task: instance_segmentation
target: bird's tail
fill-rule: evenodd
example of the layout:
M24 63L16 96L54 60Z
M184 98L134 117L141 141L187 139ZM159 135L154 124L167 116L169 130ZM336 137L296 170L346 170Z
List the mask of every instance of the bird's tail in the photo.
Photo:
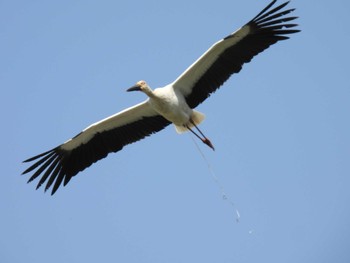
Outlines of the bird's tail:
M195 123L196 127L198 125L205 119L205 115L202 113L195 110L194 109L191 118L194 123L194 125L192 122L190 122L187 124L189 128L195 127L194 126ZM183 126L175 125L176 132L180 134L188 131L187 127Z

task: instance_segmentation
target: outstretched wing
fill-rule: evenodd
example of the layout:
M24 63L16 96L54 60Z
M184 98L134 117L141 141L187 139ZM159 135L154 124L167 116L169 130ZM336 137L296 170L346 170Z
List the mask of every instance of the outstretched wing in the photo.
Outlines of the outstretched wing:
M173 87L180 90L184 95L189 106L194 108L201 103L222 85L232 74L237 73L241 70L244 63L248 63L255 56L277 42L289 38L287 35L301 31L293 28L298 24L288 23L298 17L286 16L295 10L294 9L282 10L289 2L280 5L272 9L277 0L273 1L248 23L233 33L221 40L217 42L208 50L172 83Z
M51 150L26 160L23 162L30 162L35 161L35 163L22 173L25 174L36 170L28 182L32 181L41 175L40 181L38 182L37 189L46 182L45 192L53 184L52 193L53 195L62 183L65 186L70 180L74 176L97 161L106 157L109 153L119 151L126 145L142 139L165 128L170 122L155 112L149 105L147 101L129 108L98 122L88 127L76 136L59 146Z

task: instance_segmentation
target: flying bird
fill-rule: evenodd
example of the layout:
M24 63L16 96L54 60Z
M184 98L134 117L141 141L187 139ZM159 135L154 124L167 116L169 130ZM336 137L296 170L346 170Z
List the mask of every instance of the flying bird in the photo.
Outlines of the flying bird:
M214 92L233 74L239 72L244 64L250 62L253 57L279 41L289 39L288 35L301 31L294 28L298 25L290 22L298 17L288 15L295 9L285 9L289 2L274 6L278 0L274 0L249 22L234 32L214 44L173 82L163 87L152 90L144 80L138 82L126 91L140 91L147 95L147 99L139 104L123 110L88 127L71 139L50 150L26 160L23 162L34 162L23 174L33 172L28 182L32 181L40 176L37 189L46 182L45 191L52 187L52 196L61 185L67 185L71 178L99 160L106 157L109 153L119 151L126 145L133 143L161 130L173 123L178 134L189 131L196 135L201 141L214 150L213 144L198 127L206 116L194 109Z

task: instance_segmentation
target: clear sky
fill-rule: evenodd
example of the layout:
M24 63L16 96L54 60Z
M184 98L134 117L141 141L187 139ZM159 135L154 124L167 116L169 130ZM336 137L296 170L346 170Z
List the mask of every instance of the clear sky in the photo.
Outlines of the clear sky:
M293 0L289 6L297 8L301 33L292 36L290 40L275 45L257 57L197 109L208 116L201 127L216 147L215 153L199 142L200 153L189 134L179 136L171 126L161 132L111 155L81 173L52 197L42 189L35 191L36 183L25 184L29 177L19 175L29 166L20 163L25 159L59 145L92 123L145 99L142 93L125 93L126 89L142 78L154 88L171 82L216 41L234 31L257 14L269 1L240 0L206 1L179 0L175 1L6 1L0 1L0 59L2 166L0 189L0 262L19 263L103 262L168 263L191 262L267 262L271 263L320 262L350 263L350 208L350 125L350 96L349 65L350 55L349 0L311 1ZM210 171L200 152L202 151L214 174ZM223 199L223 190L229 199Z

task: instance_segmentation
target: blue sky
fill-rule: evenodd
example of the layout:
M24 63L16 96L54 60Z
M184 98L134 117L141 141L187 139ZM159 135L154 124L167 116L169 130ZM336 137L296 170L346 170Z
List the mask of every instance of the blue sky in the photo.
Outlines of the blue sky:
M296 7L302 32L260 54L237 75L233 76L218 92L197 108L207 116L201 127L216 147L215 153L204 145L198 144L213 171L213 176L189 134L179 136L172 127L109 156L80 174L52 197L41 189L35 192L35 184L25 184L29 176L19 176L27 166L21 163L25 159L59 145L92 123L145 99L143 94L124 92L137 81L144 78L153 88L165 85L173 80L216 41L232 32L256 15L270 1L146 1L0 1L0 68L2 136L2 172L0 188L1 233L0 238L0 262L7 262L213 262L349 262L350 222L349 200L350 142L350 106L349 62L350 31L348 24L349 1L292 1L290 7ZM223 199L220 184L230 200ZM240 215L238 224L236 209Z

